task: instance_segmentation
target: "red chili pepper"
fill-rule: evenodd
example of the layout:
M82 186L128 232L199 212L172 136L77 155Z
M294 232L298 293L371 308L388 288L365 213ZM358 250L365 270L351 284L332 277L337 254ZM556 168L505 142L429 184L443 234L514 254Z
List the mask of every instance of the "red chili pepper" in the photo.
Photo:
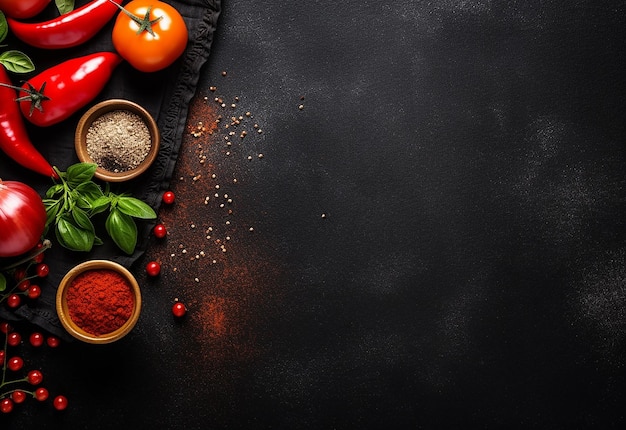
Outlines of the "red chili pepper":
M16 162L21 165L43 175L50 177L58 178L58 175L46 160L37 150L33 145L28 136L24 125L23 118L16 101L16 92L11 88L0 85L0 148L11 158ZM0 84L12 85L4 67L0 64Z
M67 48L79 45L90 39L110 21L119 9L114 3L121 4L122 0L94 0L83 6L49 21L38 23L29 23L18 21L9 17L6 18L10 28L15 37L32 46L44 49L56 49Z
M121 56L111 52L99 52L65 61L44 71L25 82L21 89L28 94L18 99L22 113L33 124L42 127L54 125L66 119L93 100L101 91L109 80L115 68L122 60Z
M8 16L19 19L26 19L34 17L42 11L49 4L51 0L0 0L0 10L2 10L6 16Z

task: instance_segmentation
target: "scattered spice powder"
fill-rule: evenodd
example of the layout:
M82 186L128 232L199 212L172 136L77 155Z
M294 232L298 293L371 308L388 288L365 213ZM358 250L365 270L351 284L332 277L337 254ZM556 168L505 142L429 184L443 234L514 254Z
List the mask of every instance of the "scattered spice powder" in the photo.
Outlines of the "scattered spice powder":
M168 226L168 240L158 241L148 250L146 258L164 260L164 268L159 279L148 281L160 283L171 297L181 297L190 310L186 322L195 326L194 335L198 342L185 352L191 357L201 356L211 359L201 360L201 365L215 370L234 361L249 361L263 350L263 320L269 314L267 308L280 294L274 289L282 274L267 250L274 248L262 243L262 229L255 229L249 217L251 209L241 197L240 187L244 186L255 172L248 167L249 163L262 162L269 156L261 150L267 145L267 135L256 132L263 123L245 104L245 98L220 93L213 85L205 95L195 97L190 105L190 113L174 175L180 180L172 182L171 188L175 193L186 195L185 199L170 207L162 207L158 217ZM251 153L254 160L242 164Z
M134 305L134 298L129 284L123 276L111 269L94 269L79 274L71 283L68 288L66 297L69 315L73 322L87 332L98 336L110 333L121 327L131 316Z
M108 171L117 173L132 170L138 167L148 155L151 147L151 136L147 126L140 116L133 112L125 110L115 110L104 114L93 121L87 132L86 138L87 152L90 158L98 165Z

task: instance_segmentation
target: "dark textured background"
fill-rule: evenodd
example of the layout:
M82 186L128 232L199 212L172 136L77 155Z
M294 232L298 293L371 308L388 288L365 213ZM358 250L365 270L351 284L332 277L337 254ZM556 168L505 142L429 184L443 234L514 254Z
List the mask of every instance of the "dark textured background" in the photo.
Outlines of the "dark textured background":
M301 2L229 0L224 2L210 60L202 73L172 186L179 198L173 207L163 207L159 216L171 231L166 241L154 241L135 269L143 283L144 310L136 329L119 344L99 348L73 343L43 354L51 387L70 396L70 409L61 414L28 405L10 423L85 429L134 428L208 429L215 428L620 428L624 425L626 297L624 74L626 7L620 1L490 1L486 0ZM215 132L192 136L199 122L210 124L219 113L227 120L231 102L235 116L249 110L254 117L231 129L251 131L244 139L229 135L223 121ZM187 302L190 311L184 320L175 322L168 312L175 297ZM153 258L163 263L159 279L146 279L141 265ZM227 107L214 103L214 97L222 97Z

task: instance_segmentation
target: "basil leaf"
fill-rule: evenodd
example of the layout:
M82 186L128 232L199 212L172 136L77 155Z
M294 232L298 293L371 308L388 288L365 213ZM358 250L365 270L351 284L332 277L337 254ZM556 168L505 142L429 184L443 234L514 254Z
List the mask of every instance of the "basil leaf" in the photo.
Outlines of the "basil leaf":
M66 173L66 182L73 188L77 187L83 183L91 180L95 172L97 165L92 163L78 163L68 167Z
M129 255L133 253L137 242L137 227L133 218L117 209L112 209L105 222L105 227L107 232L117 246L123 251Z
M111 200L109 197L103 195L97 199L92 202L91 205L90 215L92 216L98 213L104 212L109 207Z
M64 190L64 188L62 184L56 184L52 186L46 191L46 197L51 198L60 193Z
M73 219L65 215L57 220L55 232L57 239L62 246L74 251L90 251L93 245L95 237L95 233L82 229L73 223Z
M95 183L91 181L87 181L78 185L75 189L89 205L89 207L98 199L104 195L100 187Z
M8 33L8 25L4 14L0 9L0 42L2 42L6 37Z
M45 225L48 226L53 223L60 210L61 205L59 200L44 199L43 201L46 212L46 221Z
M1 272L0 275L0 292L4 291L6 288L6 283L7 285L6 278Z
M35 68L34 64L30 58L27 55L20 51L14 50L9 50L4 52L0 53L0 63L9 71L16 73L27 73L33 71Z
M48 207L50 207L58 204L62 201L60 200L58 200L49 198L45 198L41 200L43 203L45 208L48 209Z
M74 8L74 0L55 0L55 3L58 10L61 15L65 14L72 11Z
M77 205L78 206L84 209L90 209L93 207L93 203L102 197L103 197L102 191L98 185L91 181L81 183L70 193L75 200Z
M81 195L76 196L75 204L76 202L76 207L87 210L91 208L91 203Z
M148 205L139 199L127 196L119 196L117 199L117 208L122 212L127 215L137 218L146 219L152 219L156 218L156 214L152 208Z
M88 231L95 232L94 226L85 211L79 208L75 208L72 212L72 216L77 226L83 229Z
M65 206L67 211L70 212L76 207L76 198L77 196L75 191L70 191L69 195L68 193L69 198L65 199Z

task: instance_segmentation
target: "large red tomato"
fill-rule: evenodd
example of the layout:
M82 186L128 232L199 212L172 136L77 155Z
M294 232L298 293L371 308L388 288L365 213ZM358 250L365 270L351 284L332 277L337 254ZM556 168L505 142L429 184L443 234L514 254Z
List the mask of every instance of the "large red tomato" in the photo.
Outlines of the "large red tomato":
M49 4L51 0L0 0L0 10L7 16L17 19L25 19L34 17L39 13Z
M0 257L12 257L20 255L34 248L40 239L45 227L46 219L46 211L41 198L34 189L23 183L15 181L0 181Z
M133 0L127 4L117 17L112 33L113 44L118 53L135 68L144 72L152 72L160 70L172 64L185 50L188 40L188 31L185 23L179 12L173 7L163 2L155 0Z

